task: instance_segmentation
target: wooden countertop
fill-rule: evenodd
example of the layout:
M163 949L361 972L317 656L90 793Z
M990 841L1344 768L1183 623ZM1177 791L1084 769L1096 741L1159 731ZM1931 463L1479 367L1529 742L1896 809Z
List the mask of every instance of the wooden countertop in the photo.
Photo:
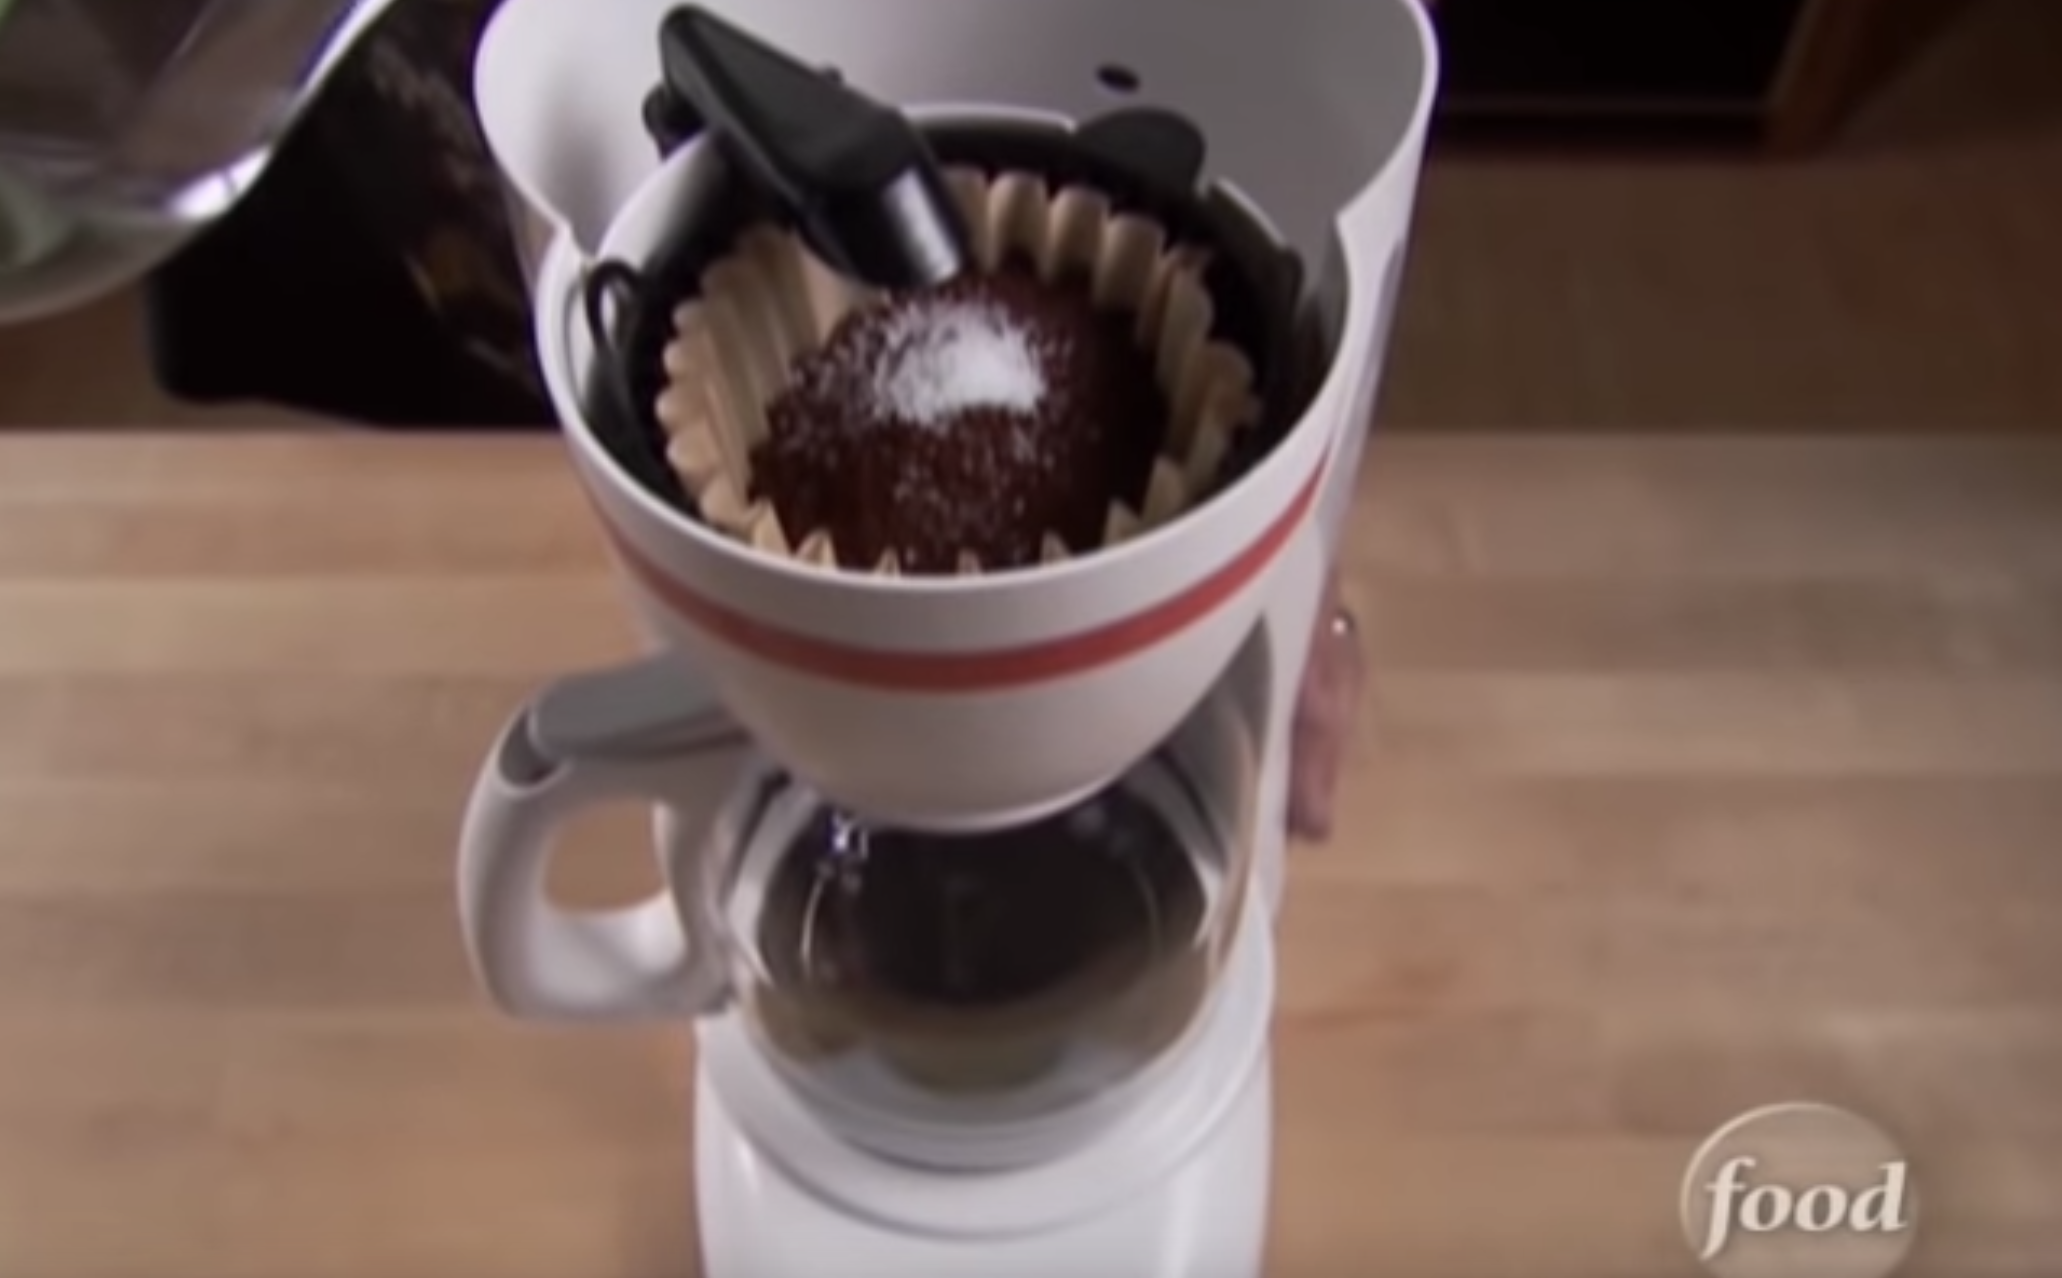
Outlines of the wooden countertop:
M1853 1106L1900 1137L1923 1194L1918 1275L2050 1275L2062 1264L2062 450L2023 444L1529 441L1383 440L1347 553L1376 657L1372 720L1335 845L1298 854L1283 934L1274 1274L1467 1278L1691 1275L1674 1201L1691 1148L1738 1111L1803 1095ZM0 1275L40 1278L647 1278L693 1273L685 1033L540 1031L490 1015L467 979L452 913L449 868L458 804L490 732L533 681L628 650L598 545L552 441L149 436L0 439ZM619 848L574 892L622 895L639 873Z

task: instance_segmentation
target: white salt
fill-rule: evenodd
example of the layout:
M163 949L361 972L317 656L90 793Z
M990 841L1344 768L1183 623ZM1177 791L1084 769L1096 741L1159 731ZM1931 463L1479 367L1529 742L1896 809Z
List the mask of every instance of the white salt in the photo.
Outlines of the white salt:
M1037 410L1046 390L1042 368L1029 335L993 307L968 302L942 302L919 306L895 316L884 338L881 361L873 382L875 412L923 426L939 426L958 413L983 407L1025 413Z

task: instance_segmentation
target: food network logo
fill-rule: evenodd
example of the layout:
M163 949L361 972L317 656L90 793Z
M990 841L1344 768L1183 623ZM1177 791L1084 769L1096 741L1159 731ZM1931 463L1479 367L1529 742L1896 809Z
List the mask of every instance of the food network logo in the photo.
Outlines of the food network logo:
M1792 1103L1753 1110L1720 1127L1693 1155L1681 1188L1681 1215L1686 1240L1713 1278L1888 1278L1906 1258L1912 1246L1917 1200L1908 1161L1881 1128L1847 1111L1817 1103Z

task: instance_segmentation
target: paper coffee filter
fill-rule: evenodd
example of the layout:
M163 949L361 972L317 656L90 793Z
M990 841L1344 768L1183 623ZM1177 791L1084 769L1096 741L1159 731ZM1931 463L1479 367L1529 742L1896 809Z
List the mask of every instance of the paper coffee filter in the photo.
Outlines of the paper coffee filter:
M1103 545L1115 544L1177 517L1205 495L1237 431L1258 418L1252 365L1237 349L1213 336L1214 308L1201 277L1208 255L1194 246L1174 245L1157 221L1113 210L1108 197L1083 186L1053 188L1035 174L953 169L946 176L967 215L977 259L990 272L1013 254L1028 258L1045 282L1076 274L1086 279L1096 306L1135 315L1134 337L1150 355L1169 410L1164 440L1139 507L1113 502L1105 522ZM763 224L746 231L735 250L702 273L699 297L678 307L662 358L666 380L654 413L667 438L667 457L708 524L761 551L831 567L840 562L827 530L785 528L770 502L752 497L752 454L768 435L767 407L785 389L794 361L820 348L848 313L881 299L837 275L790 233ZM1064 560L1071 552L1057 534L1045 534L1042 561ZM902 567L892 552L870 567L876 573L896 575ZM957 571L977 574L983 567L971 552L962 552Z

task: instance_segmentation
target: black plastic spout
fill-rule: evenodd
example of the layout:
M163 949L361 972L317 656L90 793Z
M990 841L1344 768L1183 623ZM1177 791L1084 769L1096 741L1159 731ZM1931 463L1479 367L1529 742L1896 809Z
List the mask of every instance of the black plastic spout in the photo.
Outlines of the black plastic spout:
M798 232L813 251L841 273L875 288L899 289L940 283L962 273L971 257L964 216L923 136L902 114L801 63L695 5L671 11L661 26L660 47L665 88L698 116L732 162L794 220Z

